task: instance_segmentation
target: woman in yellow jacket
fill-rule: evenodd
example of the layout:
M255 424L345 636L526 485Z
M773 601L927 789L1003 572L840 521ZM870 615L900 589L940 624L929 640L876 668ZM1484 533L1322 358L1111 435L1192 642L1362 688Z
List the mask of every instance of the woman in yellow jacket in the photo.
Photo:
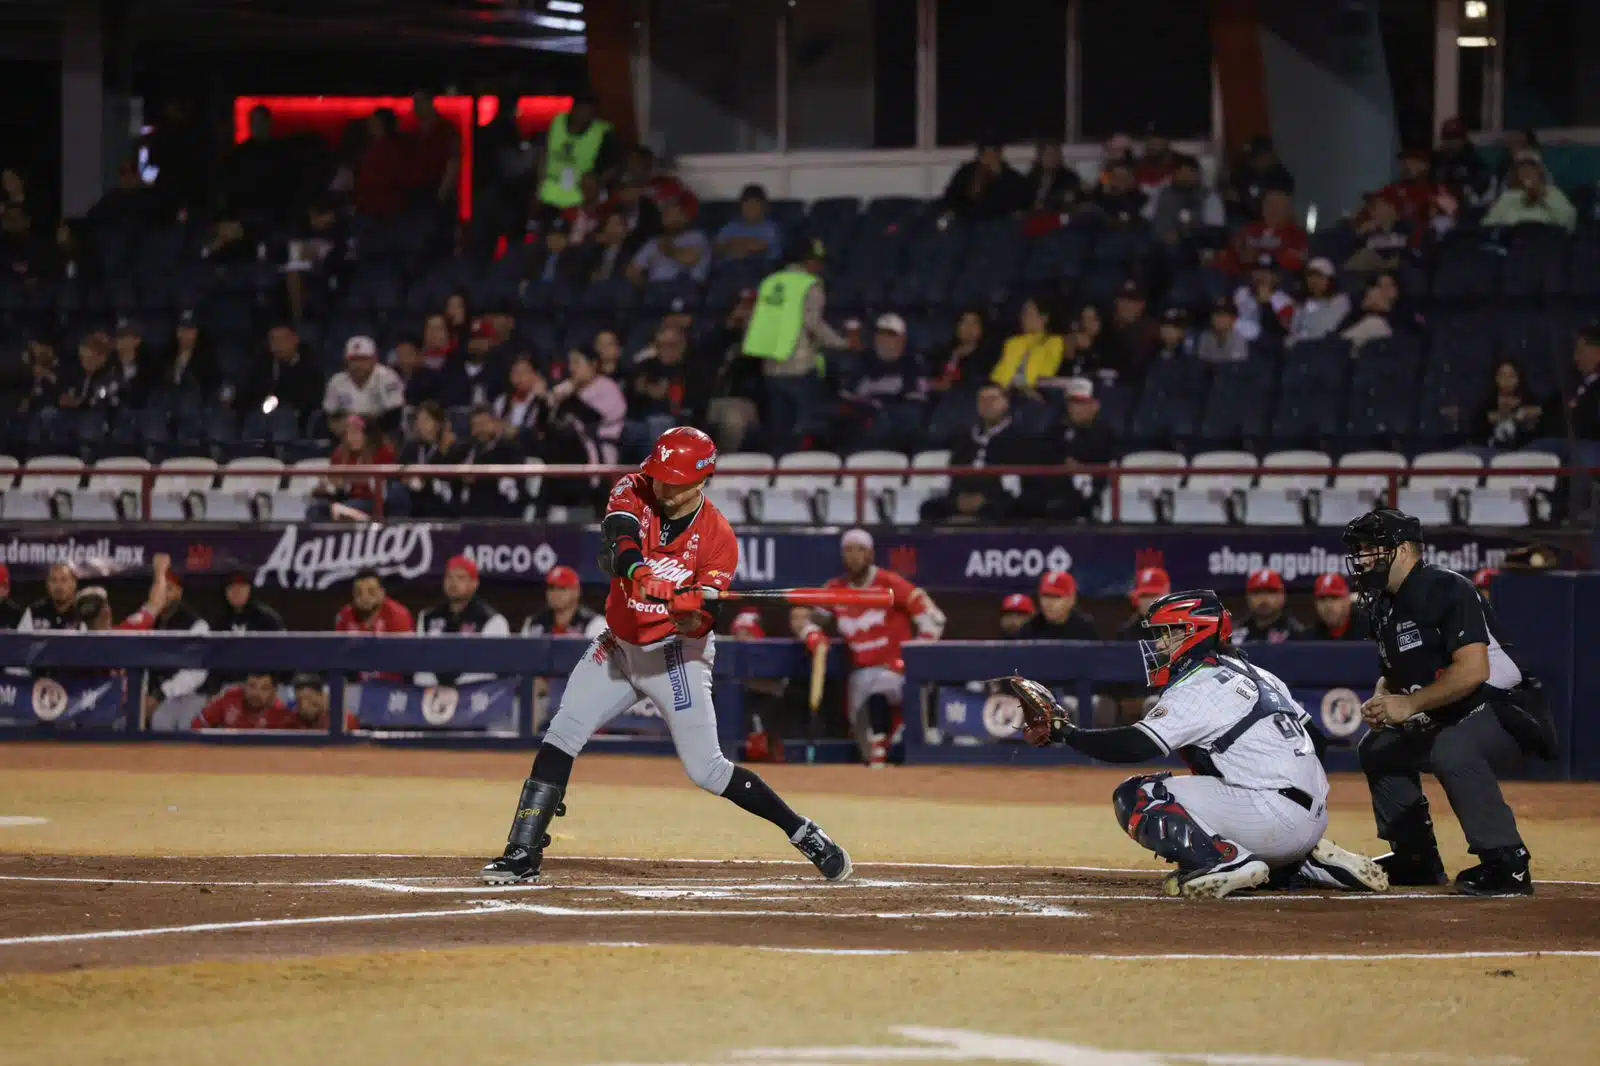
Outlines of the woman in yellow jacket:
M1002 387L1034 390L1040 380L1056 376L1065 356L1065 340L1053 329L1052 311L1035 297L1024 302L1020 314L1021 333L1008 339L1004 345L1002 355L991 377L993 383Z

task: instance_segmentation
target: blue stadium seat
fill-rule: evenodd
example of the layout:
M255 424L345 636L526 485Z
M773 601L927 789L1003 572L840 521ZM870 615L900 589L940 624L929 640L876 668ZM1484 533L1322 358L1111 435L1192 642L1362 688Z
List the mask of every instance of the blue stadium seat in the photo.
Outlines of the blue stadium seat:
M1140 446L1151 446L1176 442L1193 435L1199 424L1210 376L1209 367L1192 359L1180 358L1153 362L1147 371L1144 391L1135 407L1128 431L1131 441Z
M1591 232L1579 236L1572 243L1568 287L1572 295L1585 301L1600 301L1600 233Z
M723 226L739 215L739 205L737 201L724 199L701 200L696 226L703 230L709 239L714 239Z
M1088 254L1088 238L1081 232L1070 227L1066 227L1035 237L1021 267L1021 280L1031 283L1053 283L1061 281L1072 281L1082 276Z
M1565 231L1554 226L1522 225L1511 229L1501 281L1501 291L1507 297L1515 299L1533 299L1559 296L1566 292L1569 238Z
M1271 403L1277 369L1270 361L1253 358L1243 362L1220 365L1215 369L1198 435L1209 447L1221 443L1235 443L1248 449L1266 437L1272 413Z
M640 304L644 310L660 314L668 311L681 302L681 310L692 313L702 305L702 291L699 285L691 281L676 281L678 282L654 283L645 286L640 296Z
M1487 243L1480 234L1462 234L1447 239L1440 249L1431 288L1432 298L1439 301L1458 303L1481 301L1493 295L1504 256L1503 250Z

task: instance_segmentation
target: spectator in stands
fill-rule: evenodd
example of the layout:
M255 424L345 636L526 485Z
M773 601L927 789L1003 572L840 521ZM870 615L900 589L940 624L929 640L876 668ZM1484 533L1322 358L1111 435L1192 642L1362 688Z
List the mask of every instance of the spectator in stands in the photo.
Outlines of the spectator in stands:
M313 673L302 673L294 676L291 682L293 697L293 716L296 724L292 727L313 731L328 731L330 706L326 687L321 676ZM359 727L359 721L354 712L347 712L345 718L345 729L350 732Z
M399 132L397 115L392 109L385 107L376 111L367 122L367 142L354 171L354 206L357 214L376 219L387 219L399 214L405 207L410 171L406 146Z
M821 376L822 350L860 347L838 333L825 319L826 299L822 278L826 251L819 240L807 242L802 259L762 280L758 298L753 301L741 349L743 355L763 362L763 423L771 437L769 444L776 451L788 450L796 441L803 440L825 409Z
M1188 329L1188 314L1182 307L1173 307L1163 311L1158 330L1158 346L1152 357L1152 362L1186 358L1196 355L1196 344Z
M1174 252L1198 254L1200 248L1198 240L1208 230L1220 229L1227 223L1222 201L1215 191L1205 186L1199 161L1190 155L1175 156L1171 179L1153 192L1149 212L1151 227L1156 237Z
M1576 227L1576 209L1561 189L1550 182L1549 175L1541 156L1532 150L1518 153L1510 183L1482 221L1485 227L1512 227L1532 224L1553 226L1572 232Z
M455 339L452 335L448 320L443 313L429 314L424 320L423 329L423 359L426 367L441 372L453 359L458 349Z
M44 250L32 230L32 220L27 208L19 204L8 204L0 212L0 261L7 263L12 274L19 278L36 277L44 256Z
M1309 246L1309 238L1305 230L1294 221L1292 201L1287 193L1269 189L1262 203L1262 219L1245 226L1236 232L1222 264L1230 273L1239 274L1255 264L1263 254L1271 255L1280 270L1286 273L1298 273L1303 269Z
M1569 406L1568 416L1572 433L1579 441L1600 441L1600 321L1581 331L1575 343L1574 360L1577 382Z
M1128 279L1119 290L1113 304L1110 327L1103 334L1103 362L1105 367L1114 371L1120 379L1141 380L1148 363L1160 346L1158 322L1148 313L1148 294L1142 285L1134 279Z
M999 628L1002 636L1009 639L1033 639L1023 635L1021 631L1026 623L1035 615L1036 609L1033 599L1026 594L1017 593L1006 596L1000 606Z
M1224 197L1230 210L1239 217L1255 220L1263 219L1267 202L1272 193L1282 194L1286 200L1295 193L1295 182L1292 175L1282 163L1270 138L1261 135L1250 142L1243 160L1225 189ZM1298 270L1300 266L1284 264L1285 269Z
M566 210L558 219L551 219L550 233L556 232L556 221L563 224L561 231L569 248L582 245L598 232L606 217L615 210L607 200L598 176L591 172L580 179L581 201L576 205Z
M92 225L110 227L147 221L154 211L151 192L142 181L136 161L130 156L119 163L116 181L88 211L86 218Z
M281 405L295 412L304 432L304 418L321 406L325 396L325 384L321 370L315 357L302 351L300 339L295 327L286 322L279 322L269 329L267 339L270 358L260 365L260 369L245 398L245 409L270 411ZM184 328L180 323L180 352L185 342Z
M480 574L478 565L466 555L456 555L447 561L442 581L444 600L438 605L418 611L416 632L420 635L464 635L490 637L510 636L507 618L480 596ZM439 685L455 686L493 679L492 673L425 672L415 674L414 684L427 687Z
M1029 457L1031 462L1057 463L1073 474L1069 477L1033 478L1024 480L1021 511L1026 515L1059 521L1082 522L1094 520L1107 483L1104 476L1089 476L1083 468L1113 463L1117 456L1115 442L1099 420L1100 406L1092 379L1076 377L1065 380L1066 418L1044 443L1043 453Z
M631 149L621 181L621 199L634 203L632 216L628 221L630 229L643 229L645 237L652 235L659 224L660 207L668 200L676 200L683 209L686 217L692 221L698 217L699 201L690 188L662 166L651 147L640 144Z
M330 472L312 492L317 498L307 511L314 521L375 515L379 480L372 477L349 477L335 472L339 467L389 465L397 461L395 450L385 438L375 432L369 432L367 420L359 414L346 414L343 418L339 442L330 459ZM392 517L404 516L410 501L400 484L391 478L383 486L383 504L385 513Z
M314 292L323 303L341 288L346 269L351 242L345 218L326 198L319 198L310 205L286 245L286 256L283 268L291 318L299 322L305 316L307 297ZM308 292L308 278L318 287Z
M1111 172L1115 166L1125 163L1131 166L1135 160L1134 143L1132 137L1124 133L1115 133L1103 143L1099 175L1096 184L1098 189L1109 183Z
M413 635L415 628L415 621L411 611L397 600L388 597L382 578L376 570L366 569L357 574L351 584L350 602L341 608L335 617L335 631L340 633L376 635ZM386 672L365 672L359 676L364 680L402 681L404 677L399 671ZM396 646L397 657L403 657L404 648Z
M1035 640L1099 640L1093 621L1083 612L1077 609L1078 587L1073 574L1065 571L1051 571L1042 575L1038 589L1040 612L1025 623L1017 634L1018 639Z
M457 348L464 348L471 337L474 321L466 292L459 290L448 293L442 306L442 316L453 346Z
M78 365L76 373L70 377L58 401L60 407L68 409L109 409L118 406L118 373L109 364L111 345L104 332L97 331L84 336L78 347Z
M1055 387L1063 379L1071 377L1094 377L1113 383L1118 375L1115 368L1108 365L1105 352L1104 321L1099 308L1090 302L1079 308L1065 339L1064 358L1055 378L1049 383Z
M93 254L86 230L81 224L72 220L63 220L57 228L54 251L51 264L51 276L54 280L69 281L98 281L101 273L98 257Z
M539 201L547 219L578 204L581 199L580 183L584 175L593 172L600 177L602 186L609 185L614 175L618 149L615 135L611 124L597 117L594 98L586 92L576 96L571 111L555 116L547 132L537 188Z
M1411 224L1400 217L1398 200L1379 193L1369 197L1364 219L1359 222L1355 230L1359 243L1358 249L1344 265L1347 270L1359 273L1375 273L1394 270L1399 266L1412 241Z
M364 419L363 430L371 423L371 429L378 434L395 433L398 429L400 416L405 404L405 387L396 371L379 363L376 343L370 336L358 335L347 339L344 351L345 368L328 380L322 406L336 432L338 421L348 415L359 415Z
M1281 287L1275 261L1270 255L1262 255L1251 271L1249 284L1240 286L1235 290L1234 301L1238 311L1237 332L1246 342L1253 343L1259 340L1280 341L1285 338L1292 327L1296 308L1293 298Z
M1262 643L1275 644L1306 638L1305 626L1285 612L1286 594L1283 578L1274 570L1258 570L1248 577L1246 588L1248 617L1234 627L1233 644Z
M508 439L515 439L523 451L533 451L542 437L549 410L546 400L549 391L547 380L535 369L531 356L522 353L512 360L508 376L509 388L492 402L491 408Z
M1496 366L1493 376L1494 391L1486 404L1474 429L1473 443L1508 451L1521 449L1533 440L1553 435L1545 430L1544 412L1540 405L1530 402L1525 393L1520 372L1513 362L1505 359Z
M1530 152L1538 153L1542 151L1542 146L1535 131L1530 128L1508 130L1503 133L1501 141L1501 157L1495 184L1502 193L1516 184L1515 171L1521 155Z
M1351 311L1350 298L1336 288L1336 271L1331 261L1325 257L1316 257L1309 262L1304 275L1305 297L1295 309L1286 342L1289 347L1302 342L1318 340L1333 334Z
M1393 275L1385 273L1377 275L1368 285L1360 307L1350 313L1340 327L1339 334L1343 339L1350 341L1357 351L1370 341L1390 338L1395 334L1397 321L1395 313L1399 298L1398 284Z
M80 630L86 627L75 610L80 585L75 569L70 563L60 562L52 565L46 575L46 595L35 600L24 610L16 628L21 631Z
M505 434L503 425L488 404L473 407L469 417L469 434L458 462L473 466L508 466L522 464L526 457L518 440ZM520 516L523 499L521 478L495 475L481 476L474 475L462 479L463 513L472 517L507 518Z
M520 629L522 634L532 636L571 636L592 639L606 630L605 617L581 604L581 584L578 572L570 567L559 565L552 568L546 576L546 610L529 615Z
M611 329L602 329L596 333L592 345L596 358L599 372L615 380L620 380L623 357L622 344L617 332Z
M598 283L625 277L636 251L624 215L613 213L606 217L595 237L576 250L571 262L572 274L585 283Z
M1370 639L1367 613L1353 611L1353 599L1346 579L1338 572L1321 575L1315 582L1314 591L1317 620L1305 636L1309 639L1348 641L1361 641Z
M929 387L936 392L955 390L971 391L990 378L1000 355L987 336L987 317L982 309L970 308L961 312L956 321L952 342L934 357L933 364L938 370Z
M1001 144L984 143L977 146L975 157L958 167L947 183L939 205L944 215L970 220L987 220L1009 217L1023 210L1026 205L1027 187L1021 175L1004 160Z
M28 201L26 182L21 172L15 168L7 167L0 174L0 207L13 205L26 206Z
M480 319L473 327L462 355L451 360L444 369L441 382L442 402L448 407L469 407L489 404L504 391L507 385L508 369L495 351L497 337L492 327Z
M1146 134L1141 152L1135 164L1135 180L1143 192L1152 197L1171 180L1179 164L1179 156L1172 149L1170 140L1152 128Z
M684 281L704 282L709 272L711 260L710 246L704 233L688 227L688 221L681 205L675 199L661 203L662 234L644 244L635 255L627 271L628 277L636 284Z
M114 340L116 359L114 369L119 407L142 409L154 384L154 372L146 368L143 352L142 329L137 321L125 317L118 320Z
M434 465L453 465L460 461L460 451L451 422L442 407L437 402L429 401L418 406L409 433L399 456L400 463L409 466ZM411 515L418 518L440 518L459 516L459 486L454 480L416 477L407 478L405 485L409 494Z
M1076 171L1065 163L1061 143L1054 141L1040 141L1036 146L1035 160L1024 180L1025 193L1024 202L1028 211L1038 214L1061 214L1076 206L1082 196L1081 181Z
M402 382L406 408L413 408L425 402L441 400L444 390L444 378L441 372L428 367L419 344L411 337L401 337L389 354L389 363Z
M1038 296L1024 301L1019 314L1020 333L1009 338L1004 345L1001 357L990 377L993 383L1004 388L1015 388L1027 393L1035 393L1039 380L1056 377L1065 355L1065 339L1054 326L1055 309Z
M246 569L230 575L224 588L225 611L217 631L234 633L249 632L285 632L286 628L282 615L255 597L253 574Z
M664 323L657 329L654 344L640 353L633 364L628 392L629 416L645 421L647 437L652 441L668 428L687 420L692 402L704 402L705 397L691 397L690 372L686 365L687 339L682 328L674 324Z
M24 611L11 598L11 583L8 565L0 561L0 630L11 631L18 629Z
M1117 631L1116 640L1140 640L1149 637L1142 624L1151 604L1172 592L1171 579L1167 572L1161 567L1146 567L1137 571L1130 597L1134 610L1132 615Z
M767 262L775 261L780 253L782 244L781 234L776 224L767 216L768 200L765 188L752 183L742 190L739 202L739 215L725 224L715 237L715 252L719 260L749 259Z
M205 704L200 712L185 719L193 730L218 729L245 729L252 730L293 728L294 716L278 695L276 682L269 672L256 672L246 676L241 684L228 685L216 698ZM151 729L162 728L152 720ZM167 727L176 728L177 722Z
M257 105L249 114L247 139L231 147L221 161L221 211L226 217L239 218L249 216L273 218L286 213L292 196L296 190L293 182L283 180L289 164L288 153L284 143L273 136L273 115L265 105Z
M1197 342L1196 355L1200 360L1210 363L1234 363L1246 361L1250 355L1248 343L1238 329L1238 306L1232 299L1224 297L1213 304L1210 314L1209 328L1200 334Z
M951 447L951 465L957 467L978 467L1013 464L1023 461L1026 445L1012 427L1009 396L1003 387L990 383L979 389L977 397L977 421L967 433L957 436ZM948 495L927 500L920 508L923 521L968 521L997 520L1009 514L1014 501L1004 490L998 476L968 475L954 478Z
M178 317L175 335L175 351L162 369L156 388L185 396L191 399L209 398L217 386L220 376L212 348L200 331L194 310L184 310ZM317 375L317 396L321 394L321 371Z
M627 399L619 384L599 373L598 361L592 352L574 348L568 355L567 377L550 389L551 417L546 458L547 462L610 464L618 462L617 448L627 414Z
M26 377L19 383L22 391L17 410L21 413L35 413L56 407L62 394L60 371L54 344L49 339L36 337L30 340L24 355Z
M1440 195L1444 190L1433 181L1431 170L1431 151L1425 147L1409 147L1399 154L1401 177L1380 191L1378 196L1392 203L1405 231L1412 236L1412 247L1418 247L1438 215Z
M920 353L908 351L908 327L900 315L887 312L876 319L872 352L857 359L846 377L847 383L840 393L839 431L841 438L852 444L851 451L875 447L909 451L924 428L927 376L925 363Z
M424 203L452 204L457 200L461 161L460 135L456 129L439 115L431 95L417 92L412 100L417 126L407 146L411 161L410 184Z
M173 671L152 671L147 676L144 712L153 729L178 730L205 707L208 672L203 669L185 669ZM209 623L183 602L183 586L181 576L169 570L165 576L165 593L151 629L164 632L197 634L208 634L211 630Z
M1466 124L1458 117L1452 117L1443 123L1440 130L1440 140L1431 157L1431 177L1434 182L1448 189L1454 199L1474 207L1481 206L1488 201L1494 178L1486 163L1467 137Z
M1094 196L1094 202L1114 229L1130 229L1142 224L1149 198L1139 185L1136 179L1132 162L1124 159L1112 163L1104 181Z

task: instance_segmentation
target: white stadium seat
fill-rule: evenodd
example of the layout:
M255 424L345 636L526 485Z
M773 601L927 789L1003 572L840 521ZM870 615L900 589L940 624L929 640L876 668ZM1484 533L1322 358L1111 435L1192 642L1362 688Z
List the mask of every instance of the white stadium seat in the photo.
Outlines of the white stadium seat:
M287 522L304 521L313 491L319 483L319 478L329 468L329 459L314 457L295 462L290 468L295 471L315 474L319 477L305 476L286 478L281 489L275 493L271 501L271 510L274 521Z
M947 494L950 487L950 477L944 473L926 473L926 471L942 471L950 466L951 453L948 449L921 451L911 458L906 484L893 492L892 521L899 525L917 525L921 520L921 505L929 499Z
M1476 454L1464 452L1435 452L1417 455L1411 462L1411 475L1399 492L1398 503L1400 509L1414 516L1425 526L1441 526L1455 524L1452 501L1467 494L1479 484L1481 473L1464 476L1459 474L1425 474L1428 470L1462 469L1482 470L1484 460Z
M1221 450L1197 454L1190 461L1190 475L1183 486L1174 490L1172 520L1176 524L1229 524L1228 501L1237 494L1241 498L1254 479L1254 474L1209 474L1202 471L1246 468L1253 470L1259 465L1256 457L1250 452Z
M1371 509L1385 499L1391 480L1385 471L1397 469L1404 472L1408 466L1406 458L1401 453L1382 451L1357 451L1343 456L1339 462L1332 486L1320 493L1317 512L1317 523L1324 527L1342 527L1355 518Z
M165 460L158 466L151 502L151 519L158 521L178 522L205 519L205 501L215 482L218 463L213 459L196 457L182 457Z
M1131 524L1152 524L1160 520L1170 504L1172 494L1181 486L1183 474L1155 474L1145 475L1124 473L1120 480L1120 521ZM1166 451L1145 451L1132 453L1124 457L1119 464L1121 471L1136 471L1150 469L1185 469L1188 461L1179 453Z
M1303 501L1308 493L1322 489L1328 482L1326 471L1334 465L1332 458L1324 452L1311 450L1285 450L1267 454L1260 463L1263 469L1305 470L1305 473L1263 473L1246 495L1246 519L1250 525L1297 527L1305 525Z
M115 457L101 460L90 471L86 487L74 494L73 519L89 521L138 521L142 516L140 501L144 484L143 474L150 470L151 465L146 459L135 457Z
M271 500L281 487L284 466L279 459L268 457L242 457L226 464L221 468L218 486L206 495L206 516L208 520L242 522L273 520Z
M28 460L23 466L16 487L5 495L5 518L13 520L48 520L52 518L52 499L59 497L56 502L61 518L71 517L72 498L82 481L84 465L81 459L71 456L39 456ZM34 472L48 469L69 471L61 474L45 474Z
M777 472L772 487L761 494L759 514L752 515L760 522L782 524L815 523L825 509L827 495L838 483L837 473L782 476L785 470L837 470L842 467L842 460L836 453L821 451L799 451L781 457L777 464Z
M858 469L899 470L899 474L874 474L861 478L841 477L838 486L827 493L827 519L830 524L852 526L859 524L874 524L891 517L896 494L905 483L905 472L909 466L909 459L903 452L871 450L855 453L845 459L844 470ZM865 511L857 517L857 480L863 483Z
M1529 525L1534 516L1531 507L1538 494L1552 492L1556 486L1555 474L1495 474L1496 469L1553 470L1560 466L1560 460L1547 452L1521 451L1495 455L1492 459L1483 485L1472 490L1469 499L1468 518L1473 525L1519 527Z
M707 486L707 497L735 524L749 520L745 501L754 492L765 492L771 483L771 473L776 464L769 454L751 452L735 452L719 456L715 475Z

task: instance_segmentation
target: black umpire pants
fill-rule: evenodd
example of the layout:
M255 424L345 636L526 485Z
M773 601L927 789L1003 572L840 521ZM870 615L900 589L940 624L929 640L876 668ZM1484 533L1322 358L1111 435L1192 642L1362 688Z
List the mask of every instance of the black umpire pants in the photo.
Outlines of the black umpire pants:
M1370 789L1378 834L1398 850L1420 850L1432 843L1432 829L1420 776L1423 771L1432 772L1444 789L1473 853L1480 854L1489 849L1518 847L1522 844L1514 815L1503 796L1497 776L1514 768L1523 755L1516 741L1502 726L1487 702L1456 722L1433 731L1412 731L1390 728L1369 732L1359 744L1358 755Z

